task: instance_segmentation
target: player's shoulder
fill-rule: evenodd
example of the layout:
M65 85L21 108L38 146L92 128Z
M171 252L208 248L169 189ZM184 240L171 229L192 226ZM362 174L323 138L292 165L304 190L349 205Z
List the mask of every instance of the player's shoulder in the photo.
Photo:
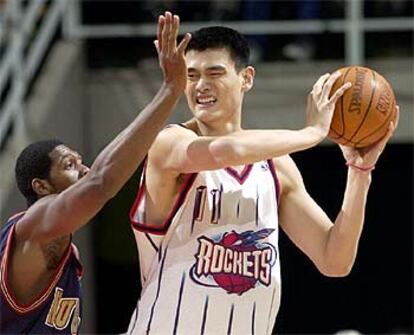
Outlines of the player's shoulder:
M181 123L171 124L167 125L163 130L174 129L179 129L184 133L190 133L196 136L198 136L199 132L199 129L197 121L195 118L193 118Z
M171 143L172 140L176 140L180 138L187 137L194 137L198 136L196 131L191 124L185 123L180 123L178 124L170 124L163 128L159 133L154 143Z
M185 123L183 124L171 124L166 126L159 132L150 149L148 152L147 163L147 171L161 171L163 173L171 168L171 163L177 155L181 152L180 148L191 141L198 136L194 130Z
M8 218L6 222L9 223L14 223L21 219L24 215L25 215L26 211L21 211L19 212L18 212L12 215Z
M59 195L57 194L49 194L39 199L34 203L21 215L16 223L15 236L18 241L30 240L32 235L32 231L38 228L44 218L47 214L49 206L55 198L56 199Z
M198 136L191 124L189 125L186 123L179 124L170 124L163 128L158 134L151 147L149 151L149 157L159 153L163 155L171 152L172 148L176 145L182 140L190 139Z

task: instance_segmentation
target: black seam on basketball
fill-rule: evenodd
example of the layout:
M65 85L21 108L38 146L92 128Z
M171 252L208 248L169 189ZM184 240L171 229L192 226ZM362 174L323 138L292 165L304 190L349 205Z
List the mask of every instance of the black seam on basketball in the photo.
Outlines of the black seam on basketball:
M357 135L359 131L362 127L367 117L370 110L372 104L373 98L375 94L377 86L377 81L375 75L375 71L373 71L371 70L372 75L372 79L374 82L373 88L368 106L366 109L365 113L359 125L353 134L350 139L352 141L353 138Z
M332 136L332 132L329 137L332 139L336 139L335 140L340 138L344 135L339 134L335 129L331 128L329 129L338 136Z
M342 137L342 140L343 138L346 142L344 143L347 143L342 145L348 145L350 144L355 145L358 143L351 140L346 138L347 137Z
M344 103L343 94L340 99L341 113L342 128L342 132L341 136L342 138L345 133L345 125L344 108ZM345 82L345 80L351 69L351 66L345 73L343 77L343 81L342 84L346 83Z
M367 135L362 138L355 143L358 144L362 142L366 139L373 135L384 128L384 126L388 126L389 124L389 122L393 115L392 111L388 116L386 120L377 128Z

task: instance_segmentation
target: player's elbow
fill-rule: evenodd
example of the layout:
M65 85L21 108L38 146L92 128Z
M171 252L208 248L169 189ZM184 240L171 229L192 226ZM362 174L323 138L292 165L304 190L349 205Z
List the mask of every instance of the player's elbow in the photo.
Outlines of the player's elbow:
M102 171L95 173L90 173L84 178L88 178L88 191L91 197L95 199L96 202L100 202L105 203L116 195L118 191L118 185L116 177Z
M211 143L209 147L209 151L212 156L217 162L222 163L226 163L227 165L231 165L235 164L239 161L242 154L236 140L230 137L221 137L223 138L218 138Z

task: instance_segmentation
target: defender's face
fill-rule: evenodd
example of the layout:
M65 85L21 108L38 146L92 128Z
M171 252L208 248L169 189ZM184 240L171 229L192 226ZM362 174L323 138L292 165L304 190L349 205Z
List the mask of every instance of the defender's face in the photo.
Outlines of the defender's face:
M49 154L52 160L52 164L48 180L54 189L56 193L62 192L64 190L77 182L81 178L89 172L89 168L82 164L82 158L78 153L63 145L59 145Z
M189 107L197 119L206 123L218 120L226 121L241 111L241 106L243 95L243 80L242 71L236 72L235 63L226 49L208 49L204 51L199 51L191 50L186 53L186 59L188 71L188 77L186 89L186 95Z

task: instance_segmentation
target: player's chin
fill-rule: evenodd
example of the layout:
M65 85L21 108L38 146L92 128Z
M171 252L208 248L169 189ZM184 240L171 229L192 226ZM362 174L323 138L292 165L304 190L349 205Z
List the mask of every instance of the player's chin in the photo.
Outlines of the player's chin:
M194 114L198 120L205 121L211 120L217 118L217 114L219 114L219 112L218 108L209 107L201 106L203 107L196 106L195 111L194 109Z

